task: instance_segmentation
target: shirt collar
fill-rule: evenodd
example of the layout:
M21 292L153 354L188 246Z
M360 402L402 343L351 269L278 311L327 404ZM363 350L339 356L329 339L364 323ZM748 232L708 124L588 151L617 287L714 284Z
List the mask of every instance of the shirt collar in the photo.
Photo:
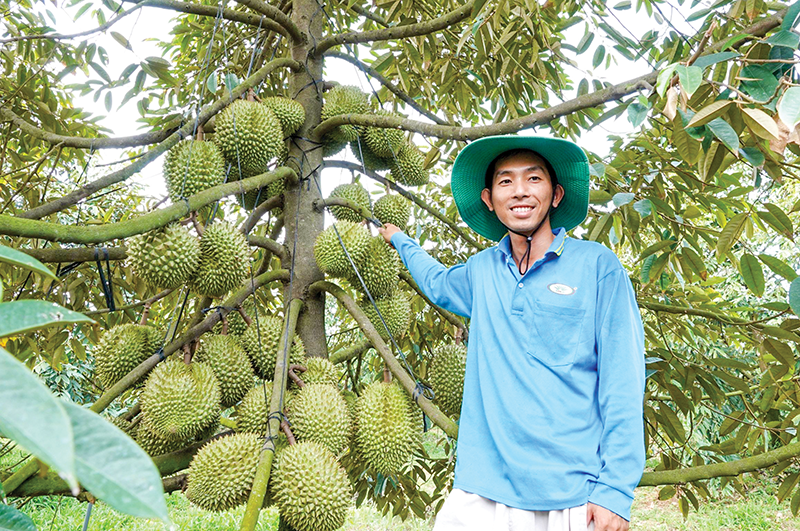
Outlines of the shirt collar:
M559 256L562 254L566 238L566 232L563 226L551 231L555 237L553 241L543 256L547 257L550 255ZM509 235L507 233L500 241L495 248L496 251L500 252L507 257L511 257L511 247Z

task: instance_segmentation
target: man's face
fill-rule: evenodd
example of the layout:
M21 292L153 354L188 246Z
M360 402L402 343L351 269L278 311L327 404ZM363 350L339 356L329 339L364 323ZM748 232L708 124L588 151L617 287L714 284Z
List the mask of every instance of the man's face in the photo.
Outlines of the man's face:
M492 182L492 190L484 189L481 194L481 198L490 210L495 212L498 218L505 226L522 233L528 233L536 228L547 214L549 205L556 207L563 197L564 189L558 184L554 193L551 178L542 159L530 153L522 153L503 160L497 163Z

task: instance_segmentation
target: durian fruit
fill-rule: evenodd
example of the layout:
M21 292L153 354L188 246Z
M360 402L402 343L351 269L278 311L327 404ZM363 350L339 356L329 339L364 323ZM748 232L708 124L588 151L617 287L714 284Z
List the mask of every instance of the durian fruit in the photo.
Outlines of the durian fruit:
M376 218L383 224L390 223L396 225L401 231L405 231L408 225L411 209L411 204L406 198L398 194L387 194L379 198L373 205L373 212Z
M200 241L201 256L197 272L191 283L192 288L197 294L215 297L222 297L232 289L239 287L245 279L248 269L249 248L245 236L233 226L223 222L217 222L206 227Z
M436 401L445 413L452 415L460 415L462 400L467 351L466 346L453 344L445 344L437 347L434 351L428 374L428 378L433 389Z
M323 272L331 276L347 278L352 272L352 267L342 247L342 242L353 262L360 270L365 260L368 246L371 236L368 229L360 224L348 221L338 221L320 233L316 240L314 248L314 256L318 266Z
M219 383L221 398L221 405L223 409L231 406L239 402L253 385L255 377L251 364L244 350L236 339L228 335L213 335L203 339L194 359L199 362L205 362L211 367Z
M233 164L234 168L240 165L243 172L254 174L266 170L270 161L280 153L283 136L281 124L273 111L267 105L239 99L235 101L216 116L215 140L225 159Z
M324 135L322 142L322 150L323 158L327 158L339 153L348 145L348 141L343 141L328 135Z
M396 290L391 296L375 299L375 303L383 318L392 336L397 339L403 336L410 326L411 316L410 299L402 290ZM378 332L386 341L389 337L385 327L374 307L367 297L363 297L359 304L362 309Z
M368 96L357 87L344 85L339 85L334 87L325 94L324 103L321 113L321 118L323 121L334 116L344 114L355 114L367 112L369 105ZM346 124L337 127L327 134L328 142L341 143L355 140L358 136L358 131L356 127L352 125Z
M185 440L177 439L168 439L161 436L153 430L151 423L146 417L143 416L137 426L137 430L136 441L143 450L149 455L153 457L173 452L184 448L186 444Z
M237 431L255 433L263 437L268 436L268 422L270 403L272 395L272 382L261 382L247 392L240 404L236 406L236 416ZM276 438L276 448L281 448L288 445L288 441L284 435L273 434ZM289 409L294 396L292 392L287 392L284 397L284 407Z
M398 284L398 277L400 265L399 254L386 242L382 236L373 236L369 242L366 255L368 258L364 266L359 269L364 285L371 295L377 299L388 297L394 292ZM349 277L350 282L358 289L363 291L363 286L354 274Z
M129 323L116 326L108 330L102 337L93 351L95 362L95 375L105 390L111 387L149 357L157 351L161 344L162 336L154 327Z
M134 424L130 421L126 419L121 416L111 417L109 419L112 424L121 430L131 438L136 439L137 435L138 424Z
M249 211L253 210L257 206L263 203L272 197L283 194L285 190L285 180L281 179L271 182L266 186L247 192L243 195L239 193L235 196L237 203L244 208ZM282 208L278 207L271 211L275 216L279 216L282 212ZM256 172L254 173L243 173L243 178L247 178L264 172ZM234 172L232 171L230 180L238 180L238 171L235 179L233 178Z
M177 203L185 197L189 197L204 190L223 183L225 175L225 161L219 149L214 143L200 140L185 140L180 142L167 152L163 170L169 196L173 203Z
M210 511L224 511L240 505L247 501L257 469L262 442L256 433L237 433L210 441L199 450L190 463L185 494L189 501L201 508Z
M211 425L218 422L220 415L220 385L210 365L200 362L185 363L180 359L171 357L158 365L149 375L140 399L142 414L148 421L154 433L163 438L173 440L186 440L199 434Z
M277 455L277 468L273 473L271 484L272 496L282 518L297 531L334 531L343 527L352 496L352 489L345 471L338 463L332 453L320 444L312 441L304 441L288 447Z
M333 198L340 198L348 200L369 210L371 208L369 192L357 183L339 185L334 189L329 196ZM334 205L330 207L331 214L338 220L345 220L353 222L358 222L363 221L364 217L359 213L347 207L343 206Z
M278 531L298 531L290 525L284 518L279 516L279 518Z
M350 142L350 148L357 160L364 165L367 170L379 171L390 170L393 166L393 158L383 158L379 157L372 152L363 141L356 140Z
M425 161L425 155L413 143L407 142L397 155L396 159L391 160L390 173L388 177L393 181L410 186L420 186L429 182L429 174L424 165Z
M275 114L281 125L284 138L293 135L301 127L305 120L305 111L302 105L298 101L283 97L268 97L262 99L262 104L270 108Z
M284 330L284 324L282 318L264 315L253 319L252 325L246 330L241 339L242 344L250 359L256 374L259 378L271 381L274 376L281 336ZM295 336L288 355L288 363L302 365L305 360L305 349L299 336Z
M415 428L416 424L409 399L404 391L395 383L386 383L378 381L366 387L357 401L357 429L355 438L357 449L366 462L377 472L386 475L395 475L409 461L412 453L419 440L419 435Z
M293 432L298 439L302 441L308 440L318 442L337 455L347 446L351 429L348 409L345 400L335 386L328 384L307 384L292 398L289 417Z
M391 159L398 155L406 140L404 131L399 129L376 127L365 127L361 136L364 142L371 152L378 157L385 159ZM398 116L394 113L380 109L375 114L379 116Z
M307 357L304 363L307 370L301 374L301 379L307 384L313 384L311 383L336 385L339 379L338 373L334 364L326 358L316 357Z
M243 335L247 328L247 325L238 310L234 309L225 316L228 324L227 334L238 339ZM245 314L253 320L255 317L255 305L252 298L246 300L243 307ZM216 324L212 330L214 334L222 334L222 320Z
M127 250L134 273L150 286L155 288L172 289L179 287L190 279L194 274L199 264L200 250L199 240L185 227L176 223L172 223L163 228L129 238Z

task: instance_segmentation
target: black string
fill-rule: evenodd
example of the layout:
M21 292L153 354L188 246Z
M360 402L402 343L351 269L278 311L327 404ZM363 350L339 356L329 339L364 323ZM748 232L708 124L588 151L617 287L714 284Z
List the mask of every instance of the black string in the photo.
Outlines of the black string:
M107 247L102 248L105 257L107 277L104 273L100 257L100 248L95 248L95 259L99 273L101 286L109 312L114 312L116 309L113 294L113 288L112 277L110 267L109 253Z

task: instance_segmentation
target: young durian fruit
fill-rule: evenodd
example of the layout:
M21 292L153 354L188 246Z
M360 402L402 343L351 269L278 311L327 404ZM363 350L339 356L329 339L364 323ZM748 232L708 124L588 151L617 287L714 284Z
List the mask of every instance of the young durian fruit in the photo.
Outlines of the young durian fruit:
M213 436L216 432L219 426L218 422L213 422L196 435L185 439L179 439L173 440L162 437L153 431L150 421L146 417L142 415L139 422L136 427L136 441L142 449L152 457L174 452L182 449L191 444L203 441Z
M314 248L314 256L318 266L322 272L334 277L346 278L352 273L352 267L342 246L347 249L347 253L360 270L366 258L366 254L371 236L368 229L361 224L348 221L338 221L319 234L316 240Z
M260 454L263 443L260 436L254 433L237 433L209 441L199 450L190 463L185 493L188 500L202 509L219 512L231 509L245 503L248 498L256 472Z
M171 201L176 204L183 199L224 182L225 174L225 161L222 154L216 144L207 141L190 139L181 141L166 153L163 173L165 178L168 192Z
M199 264L200 252L200 242L186 227L176 223L172 223L163 228L132 237L128 242L128 254L134 273L143 279L145 283L154 288L174 289L189 281L196 271Z
M373 205L373 212L376 218L383 224L390 223L398 227L401 231L405 231L408 225L411 211L411 204L406 198L398 194L387 194L379 198Z
M425 168L425 155L421 152L417 146L410 142L406 142L400 150L395 158L390 161L390 170L389 179L396 182L410 186L421 186L428 183L429 179L429 172Z
M348 445L351 427L347 404L338 389L334 385L313 383L306 385L296 393L292 400L289 410L289 419L295 436L301 441L314 441L323 445L336 456Z
M306 384L321 383L333 385L337 385L339 379L339 375L335 366L332 362L325 358L317 357L307 357L304 363L306 371L302 372L301 378Z
M405 132L400 129L376 127L365 127L361 136L370 152L376 156L383 159L392 159L398 155L406 142ZM400 116L395 113L381 109L378 109L375 114L379 116Z
M255 372L258 377L269 381L273 380L280 344L280 339L284 329L284 324L282 318L264 315L253 321L241 338L242 345L250 358ZM299 336L295 336L288 354L288 364L302 365L305 360L305 349Z
M419 436L408 395L395 383L388 383L377 381L366 387L357 401L357 425L355 438L356 446L361 456L375 471L385 475L396 475L410 459L414 449L419 442Z
M355 288L363 292L365 287L374 298L379 299L391 296L395 291L398 284L398 276L400 268L400 261L398 253L380 236L373 236L369 242L366 254L368 258L358 270L365 285L363 286L354 273L347 278Z
M217 222L206 227L200 241L200 262L196 273L191 282L192 289L198 294L213 297L222 297L231 290L240 286L246 277L248 269L249 248L244 235L232 225L222 222Z
M321 117L323 121L334 116L345 114L359 114L367 112L369 108L368 96L355 86L339 85L334 87L325 94ZM358 130L354 125L345 124L337 127L326 134L326 143L339 143L352 141L358 139Z
M393 294L387 297L375 299L375 304L384 320L382 321L374 307L367 297L363 297L359 304L362 309L378 332L387 341L389 337L386 330L387 326L390 333L396 340L404 335L410 326L411 320L411 310L409 297L402 291L396 289ZM386 322L386 327L382 322Z
M281 125L284 138L293 135L301 127L305 120L305 111L302 105L298 102L288 98L275 96L277 97L271 97L263 98L261 103L271 109L275 114Z
M155 367L148 377L140 399L142 414L155 434L162 438L170 440L185 440L196 436L219 421L221 397L219 383L210 365L196 361L189 364L175 357L170 357Z
M114 326L104 334L93 351L95 362L95 375L104 389L108 389L157 351L161 344L162 334L154 327L130 323Z
M466 346L453 344L438 345L434 350L433 356L428 373L428 377L435 396L435 400L445 413L449 415L459 415L461 408L467 352Z
M227 335L213 335L203 339L194 359L199 362L206 362L212 369L219 382L221 397L221 407L225 409L239 402L253 385L255 377L251 364L244 350L240 344L234 337Z
M349 184L342 184L333 189L330 195L331 198L340 198L348 200L368 210L371 208L369 192L356 182ZM338 205L332 205L329 210L336 220L345 220L357 223L363 221L364 217L358 212L347 207Z
M277 455L277 468L273 473L271 484L272 498L283 520L297 531L335 531L343 526L352 498L352 488L346 473L331 452L321 444L311 441L303 441L288 447Z
M393 166L393 158L382 158L373 153L366 144L366 143L357 139L349 143L351 151L352 151L355 157L367 170L378 171L390 170Z
M269 107L260 103L240 99L235 101L217 115L216 119L214 140L226 160L236 168L241 167L242 171L252 175L265 171L270 161L281 153L284 136L280 121Z

